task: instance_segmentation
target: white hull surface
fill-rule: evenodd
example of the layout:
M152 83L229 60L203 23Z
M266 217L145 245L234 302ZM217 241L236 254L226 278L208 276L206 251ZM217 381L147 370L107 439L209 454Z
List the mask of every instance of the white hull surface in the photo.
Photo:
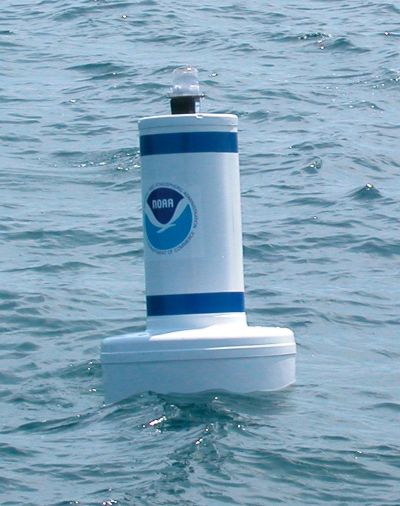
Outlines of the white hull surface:
M179 394L226 390L237 393L246 393L278 390L295 382L295 360L296 346L292 331L284 328L252 327L245 325L222 324L196 329L153 334L145 332L104 339L102 347L102 359L106 402L115 402L136 394L147 391L165 394Z

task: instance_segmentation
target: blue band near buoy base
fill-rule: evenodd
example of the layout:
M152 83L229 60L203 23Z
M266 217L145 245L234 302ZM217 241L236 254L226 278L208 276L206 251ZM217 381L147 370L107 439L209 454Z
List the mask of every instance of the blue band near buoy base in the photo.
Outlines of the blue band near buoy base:
M244 303L244 292L216 292L214 293L199 293L181 294L163 295L147 296L147 312L148 316L160 316L190 314L223 313L244 312L245 308Z

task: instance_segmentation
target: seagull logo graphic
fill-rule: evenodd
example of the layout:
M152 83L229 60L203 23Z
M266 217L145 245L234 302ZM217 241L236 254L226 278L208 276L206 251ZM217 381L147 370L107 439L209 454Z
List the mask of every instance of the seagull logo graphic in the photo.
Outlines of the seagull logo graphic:
M152 190L147 197L144 206L144 220L146 236L151 247L158 251L163 252L177 248L182 247L192 230L194 222L193 204L187 195L175 188L164 186L160 186Z

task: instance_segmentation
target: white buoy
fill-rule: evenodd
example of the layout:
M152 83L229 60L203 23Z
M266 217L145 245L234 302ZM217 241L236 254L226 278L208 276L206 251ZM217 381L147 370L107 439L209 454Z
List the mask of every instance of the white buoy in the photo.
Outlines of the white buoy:
M171 97L172 115L144 118L139 123L140 140L147 314L147 331L109 338L103 340L101 357L106 402L114 402L145 391L160 393L194 393L212 390L224 390L241 393L277 390L294 383L296 345L292 331L284 328L247 327L244 294L237 117L229 114L202 114L198 112L200 96L196 70L190 66L176 70Z

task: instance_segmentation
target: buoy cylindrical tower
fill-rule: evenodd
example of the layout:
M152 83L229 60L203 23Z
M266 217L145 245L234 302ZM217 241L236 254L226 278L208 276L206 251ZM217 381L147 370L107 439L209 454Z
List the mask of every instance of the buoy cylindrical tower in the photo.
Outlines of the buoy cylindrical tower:
M142 176L146 289L148 320L149 327L168 325L168 328L198 327L216 323L215 315L223 315L244 319L244 293L237 128L237 117L232 115L189 114L165 116L144 119L139 123Z
M200 94L196 69L186 67L175 70L171 99L171 115L144 118L139 123L142 176L142 193L147 319L147 331L104 339L102 346L102 363L106 401L113 402L146 390L164 393L187 393L211 390L227 390L242 393L283 388L295 381L295 357L296 347L292 331L282 328L248 327L245 314L240 199L240 184L237 131L238 118L229 114L202 114L199 110Z

